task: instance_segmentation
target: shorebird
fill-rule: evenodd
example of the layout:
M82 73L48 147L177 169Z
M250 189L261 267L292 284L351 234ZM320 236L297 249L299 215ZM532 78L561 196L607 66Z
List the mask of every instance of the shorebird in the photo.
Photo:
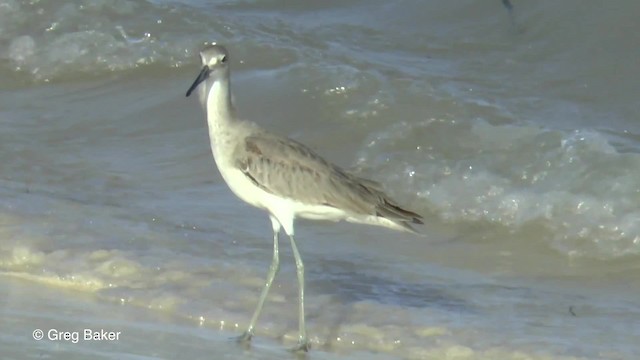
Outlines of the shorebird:
M384 193L379 183L359 177L327 161L302 143L270 133L252 122L240 119L232 102L230 78L229 53L223 45L207 45L201 52L202 68L199 74L186 93L187 97L196 89L207 120L211 147L215 162L223 178L234 194L247 203L268 212L273 229L273 255L265 283L247 330L239 337L240 341L249 342L253 335L255 326L270 288L279 268L278 238L281 228L288 235L295 260L298 284L299 326L298 346L293 350L308 351L310 344L306 334L304 308L304 265L294 239L294 219L299 218L336 221L345 220L349 222L374 225L402 231L415 232L410 224L422 224L422 217L418 214L400 207Z

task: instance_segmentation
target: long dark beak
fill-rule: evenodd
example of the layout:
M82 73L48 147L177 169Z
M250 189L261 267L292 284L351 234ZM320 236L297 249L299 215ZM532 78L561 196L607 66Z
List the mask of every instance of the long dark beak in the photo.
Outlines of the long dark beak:
M192 92L196 89L199 84L208 78L210 71L209 67L205 65L202 69L198 76L190 87L187 91L186 93L186 97L189 97Z

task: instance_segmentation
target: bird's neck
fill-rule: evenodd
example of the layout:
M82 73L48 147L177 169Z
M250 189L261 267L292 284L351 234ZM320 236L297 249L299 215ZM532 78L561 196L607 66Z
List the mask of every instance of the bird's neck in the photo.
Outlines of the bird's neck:
M206 115L210 132L214 132L226 126L235 119L235 109L232 103L231 91L228 79L226 80L220 80L213 83L206 97L205 110Z

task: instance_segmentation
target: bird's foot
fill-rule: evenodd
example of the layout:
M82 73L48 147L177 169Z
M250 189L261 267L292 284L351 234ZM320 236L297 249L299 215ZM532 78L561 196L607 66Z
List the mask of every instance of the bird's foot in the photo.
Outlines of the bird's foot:
M304 353L308 352L311 348L311 343L306 339L300 339L297 346L293 347L290 351L297 353Z
M251 340L253 336L253 332L249 331L245 331L242 335L239 336L234 338L237 343L243 345L247 346L250 345Z

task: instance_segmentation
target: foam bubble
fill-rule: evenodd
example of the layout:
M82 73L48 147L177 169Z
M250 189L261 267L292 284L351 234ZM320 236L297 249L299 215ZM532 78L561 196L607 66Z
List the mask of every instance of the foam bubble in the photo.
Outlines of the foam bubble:
M175 12L167 12L161 7L128 1L103 0L95 2L76 3L34 2L20 5L14 1L6 1L1 4L0 20L0 40L10 44L7 51L1 54L14 70L26 74L38 81L47 81L68 76L94 75L106 72L127 70L144 65L159 63L166 66L178 66L192 59L192 53L188 50L202 43L195 37L188 42L180 41L175 37L183 36L167 23L175 24L185 21L185 32L194 25ZM173 21L162 21L168 17Z
M27 35L23 35L16 38L12 41L9 47L9 58L19 66L27 62L29 58L33 56L35 52L35 42L32 37Z
M480 121L468 124L432 119L414 124L406 123L396 124L371 140L360 161L376 167L391 181L410 182L418 196L423 199L422 205L447 222L491 223L515 232L529 226L539 230L540 238L553 248L567 255L608 258L640 253L637 239L640 232L640 188L635 180L640 176L640 155L631 153L618 153L603 134L593 130L579 130L570 132L554 131L529 126L493 125ZM402 153L403 161L389 161L397 151Z

